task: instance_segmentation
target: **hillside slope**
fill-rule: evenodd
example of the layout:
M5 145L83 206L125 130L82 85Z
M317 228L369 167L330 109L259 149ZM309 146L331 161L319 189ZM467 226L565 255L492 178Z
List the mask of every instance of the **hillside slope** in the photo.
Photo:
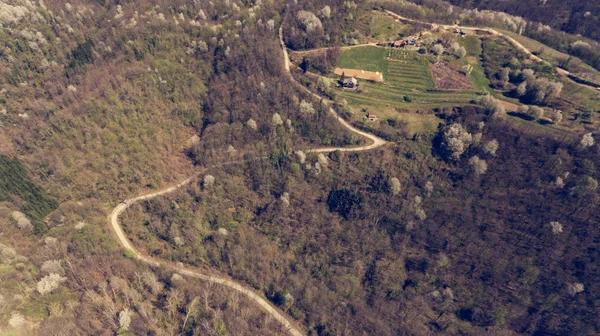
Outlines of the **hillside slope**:
M475 8L502 11L511 14L521 16L531 21L535 21L544 23L556 29L562 30L568 33L579 34L600 41L600 3L596 1L564 0L504 0L500 1L478 0L449 0L452 4L466 8Z

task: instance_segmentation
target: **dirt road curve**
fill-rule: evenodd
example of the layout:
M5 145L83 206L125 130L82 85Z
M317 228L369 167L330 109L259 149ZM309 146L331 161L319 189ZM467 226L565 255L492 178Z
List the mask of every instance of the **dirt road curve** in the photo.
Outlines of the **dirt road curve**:
M245 287L227 278L202 273L198 271L183 267L177 266L172 263L157 260L141 254L133 247L123 231L118 219L121 214L130 206L135 203L143 200L147 200L170 193L190 183L203 173L210 168L222 167L223 165L214 166L207 168L202 171L175 185L156 192L129 199L124 201L114 208L110 216L110 223L117 236L120 243L125 249L133 253L136 259L153 266L170 268L179 274L222 285L237 291L245 295L256 303L276 320L282 324L289 332L292 336L301 336L305 334L290 322L279 310L274 307L264 298L251 289ZM226 163L224 165L241 163L246 161L238 161Z
M292 82L299 88L305 91L329 107L329 112L346 128L352 132L366 138L372 142L368 145L356 147L330 147L311 149L304 151L310 153L325 153L337 151L348 152L366 151L385 145L386 141L372 134L360 130L354 127L338 115L336 111L331 106L331 101L328 100L311 91L296 81L291 74L291 64L288 52L283 39L282 26L279 30L280 43L283 51L284 65L286 71Z
M283 313L270 304L267 300L253 290L227 278L203 273L200 271L178 266L173 263L157 260L141 254L132 245L126 236L119 222L119 217L128 207L137 202L152 199L173 192L182 187L190 183L211 168L218 168L223 166L242 163L248 160L230 162L208 167L179 183L173 186L151 193L132 198L124 201L115 207L110 215L110 222L111 226L115 232L120 244L134 255L136 259L153 266L158 267L166 267L180 274L218 284L228 287L245 295L256 303L276 320L282 324L289 332L292 336L300 336L305 334L284 316ZM313 153L323 153L337 151L364 151L376 148L385 144L385 141L371 134L359 130L355 128L338 116L334 109L329 106L330 111L344 127L361 136L368 138L372 142L364 146L347 148L337 147L329 147L305 150L306 152ZM292 76L290 70L290 63L288 54L282 39L282 34L280 28L280 36L284 59L284 66L292 81L314 96L318 99L323 99L318 95L313 93L296 82ZM323 102L329 105L328 101Z
M445 29L460 29L474 32L477 31L483 31L496 36L502 37L518 49L528 55L530 59L543 63L550 64L550 63L535 55L518 41L511 37L495 30L490 28L453 25L447 25L435 24L436 25ZM577 82L568 77L569 72L556 66L555 70L567 80L577 85L596 90L597 88L593 86ZM431 25L435 23L431 23L417 20L404 17L388 10L385 10L386 13L398 19L403 21Z

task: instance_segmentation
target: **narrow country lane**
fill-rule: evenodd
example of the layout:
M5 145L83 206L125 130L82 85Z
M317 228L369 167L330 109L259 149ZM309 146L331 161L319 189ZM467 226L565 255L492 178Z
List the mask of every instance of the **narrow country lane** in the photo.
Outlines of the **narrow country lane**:
M180 274L205 281L222 285L239 292L255 302L265 311L284 326L292 336L300 336L306 334L296 326L281 312L255 291L228 278L207 274L197 270L179 266L174 263L155 259L142 254L134 248L124 232L119 221L119 217L128 207L137 202L151 199L171 193L195 180L208 170L220 167L247 162L246 160L223 163L205 168L188 178L173 186L157 191L126 200L117 205L110 214L110 223L120 243L124 249L131 252L136 259L152 266L168 268ZM281 27L280 30L280 39L283 52L285 69L293 83L330 106L329 110L343 126L352 132L369 139L371 143L363 146L346 148L340 147L328 147L305 150L309 153L323 153L337 151L353 152L370 150L386 144L383 139L363 131L356 129L338 115L328 102L318 95L312 92L295 81L291 74L289 57L282 39Z
M535 55L528 49L515 39L494 29L485 27L477 27L454 25L445 25L426 22L405 17L397 14L388 10L385 10L386 13L400 20L407 22L423 24L433 26L431 25L436 25L445 29L460 29L474 32L477 31L481 31L486 32L492 35L502 37L518 49L526 54L531 59L535 61L548 64L552 66L550 63ZM553 67L556 69L557 73L567 80L577 85L591 89L596 91L596 87L575 81L568 76L569 72L558 67Z

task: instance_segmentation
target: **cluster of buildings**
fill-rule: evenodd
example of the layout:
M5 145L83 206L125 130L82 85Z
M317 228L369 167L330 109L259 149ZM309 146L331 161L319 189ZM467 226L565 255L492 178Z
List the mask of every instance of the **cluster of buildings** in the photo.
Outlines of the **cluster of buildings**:
M394 48L398 48L410 50L415 50L421 48L421 44L416 36L408 36L406 38L394 41L391 46Z

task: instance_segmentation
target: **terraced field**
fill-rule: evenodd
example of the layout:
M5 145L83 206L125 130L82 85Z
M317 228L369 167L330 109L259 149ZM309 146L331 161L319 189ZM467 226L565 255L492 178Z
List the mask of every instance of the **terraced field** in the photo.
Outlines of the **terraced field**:
M429 61L427 56L423 56L413 51L389 50L385 53L387 57L385 61L386 66L384 73L384 83L374 83L366 81L360 81L361 92L344 91L342 94L352 107L361 109L365 108L376 113L377 108L429 108L464 105L477 98L474 91L451 92L435 90L434 83L429 67ZM360 67L359 63L354 65Z

